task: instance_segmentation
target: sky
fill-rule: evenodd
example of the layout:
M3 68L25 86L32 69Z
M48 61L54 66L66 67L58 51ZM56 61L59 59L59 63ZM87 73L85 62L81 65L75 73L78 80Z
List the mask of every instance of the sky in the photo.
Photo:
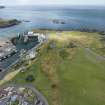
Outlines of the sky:
M0 0L0 5L104 5L105 7L105 0Z

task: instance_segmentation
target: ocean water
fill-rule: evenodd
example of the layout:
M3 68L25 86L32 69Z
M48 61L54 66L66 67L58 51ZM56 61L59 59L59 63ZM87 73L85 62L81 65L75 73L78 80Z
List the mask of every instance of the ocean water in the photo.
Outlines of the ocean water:
M15 19L29 21L31 22L23 22L20 24L12 27L6 28L0 28L0 36L3 37L8 37L13 36L18 34L16 33L27 31L33 29L43 28L46 29L52 29L67 30L76 29L74 30L86 28L87 29L91 29L91 30L95 29L99 31L105 31L105 7L101 7L97 6L98 7L79 6L65 6L53 7L45 6L47 7L35 6L18 6L16 7L7 7L4 9L0 9L0 18L11 19ZM56 24L51 21L54 19L60 19L64 20L66 24Z

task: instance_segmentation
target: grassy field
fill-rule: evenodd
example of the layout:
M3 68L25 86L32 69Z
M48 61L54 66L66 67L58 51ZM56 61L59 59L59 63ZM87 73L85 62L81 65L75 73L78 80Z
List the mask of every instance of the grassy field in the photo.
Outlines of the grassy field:
M105 61L97 60L97 56L94 56L90 54L88 55L85 49L85 48L96 49L102 46L102 44L99 37L99 34L95 33L77 32L71 32L67 31L61 32L52 31L48 31L49 37L49 42L43 45L40 49L38 53L38 56L36 60L32 61L32 63L25 72L21 72L19 73L9 81L9 83L15 83L26 84L26 77L29 75L33 75L35 79L32 83L34 86L44 94L49 102L49 105L105 105ZM96 50L93 51L97 52Z

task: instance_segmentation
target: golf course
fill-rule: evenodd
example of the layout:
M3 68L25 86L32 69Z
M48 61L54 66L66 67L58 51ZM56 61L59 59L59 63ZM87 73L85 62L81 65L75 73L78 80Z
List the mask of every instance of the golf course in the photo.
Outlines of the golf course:
M48 101L50 105L105 105L105 52L104 47L105 49L105 43L104 36L97 32L96 33L92 32L87 33L89 32L69 31L54 31L44 30L43 33L44 31L47 35L48 39L41 47L37 49L38 54L35 60L29 61L31 62L30 64L28 60L24 63L29 63L27 69L22 72L15 69L17 68L13 68L9 75L8 73L4 79L5 80L0 80L0 85L11 83L20 84L25 84L30 83L30 82L25 79L30 75L32 75L34 79L31 83L44 95ZM20 67L24 65L25 64L21 65L20 66Z

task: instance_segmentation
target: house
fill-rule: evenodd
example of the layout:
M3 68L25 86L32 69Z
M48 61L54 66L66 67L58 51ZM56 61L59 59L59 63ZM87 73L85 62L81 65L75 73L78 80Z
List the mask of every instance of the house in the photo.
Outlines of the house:
M0 61L1 61L13 55L17 52L16 47L11 43L3 45L0 47Z
M27 61L29 59L34 59L36 57L37 53L38 52L32 51L30 51L26 57Z
M0 89L0 98L5 97L8 95L8 91L6 91L2 89Z

